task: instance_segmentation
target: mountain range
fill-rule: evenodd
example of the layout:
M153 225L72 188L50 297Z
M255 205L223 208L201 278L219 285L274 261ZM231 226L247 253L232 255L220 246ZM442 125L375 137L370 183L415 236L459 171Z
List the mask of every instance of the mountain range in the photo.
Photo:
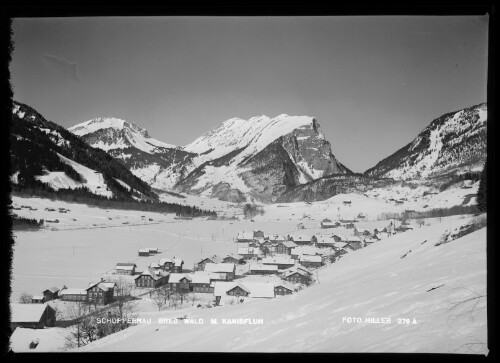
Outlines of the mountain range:
M330 142L326 139L316 118L307 116L291 116L284 114L275 117L259 116L248 119L234 118L224 121L216 128L202 135L189 144L181 147L160 141L150 136L147 130L133 123L115 117L99 117L66 129L45 119L29 106L15 102L13 112L14 123L46 136L58 150L63 165L83 160L71 147L79 142L87 147L84 154L95 152L116 170L120 170L118 182L146 195L154 190L184 193L234 202L276 202L321 200L340 193L359 192L388 181L423 180L480 171L486 159L486 139L487 107L485 103L446 114L432 121L415 139L362 174L353 173L334 156ZM92 170L105 170L94 162ZM18 131L14 143L19 139Z

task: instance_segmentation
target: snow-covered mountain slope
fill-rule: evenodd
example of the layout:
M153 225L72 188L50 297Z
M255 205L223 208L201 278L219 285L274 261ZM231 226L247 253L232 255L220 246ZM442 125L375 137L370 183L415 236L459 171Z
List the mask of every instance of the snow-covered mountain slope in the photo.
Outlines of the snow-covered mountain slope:
M436 119L427 127L410 143L365 172L366 175L373 177L391 178L401 180L424 178L455 174L460 174L470 171L478 171L482 170L486 157L487 104L483 103L478 105L455 112L446 114Z
M150 324L141 324L103 338L77 350L91 352L108 351L271 352L379 352L464 353L487 354L486 283L486 228L482 229L447 243L436 246L447 229L453 229L469 221L451 216L444 223L435 222L430 226L389 237L360 250L348 253L335 263L318 270L317 283L295 294L268 300L254 301L208 309L187 308L179 310L142 313L139 317L152 319ZM263 324L223 324L224 319L262 319ZM201 324L188 324L179 320L179 324L159 324L159 318L165 321L185 316ZM217 319L218 324L211 323L212 319Z
M265 116L255 117L245 120L235 118L225 121L217 128L208 132L182 148L163 143L150 137L146 130L125 121L113 118L96 118L68 129L78 135L90 145L105 150L124 164L137 176L157 189L171 190L229 201L240 202L248 200L274 201L286 190L290 187L308 182L326 175L351 173L348 169L336 160L331 151L330 143L326 140L317 121L313 117L301 116L290 116L283 114L273 118Z
M35 110L28 106L14 101L10 129L12 176L11 180L21 188L43 187L40 182L54 190L65 189L74 189L84 187L94 194L109 197L121 196L126 198L131 188L143 195L148 195L153 198L157 198L146 183L133 175L128 169L105 152L91 147L77 136L53 122L47 120Z

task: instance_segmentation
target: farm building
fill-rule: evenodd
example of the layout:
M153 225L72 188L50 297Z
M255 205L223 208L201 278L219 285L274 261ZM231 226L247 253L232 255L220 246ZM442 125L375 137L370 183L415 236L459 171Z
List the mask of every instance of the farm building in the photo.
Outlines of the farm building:
M146 248L148 249L150 254L157 254L159 251L159 249L157 248Z
M56 315L55 310L46 303L42 304L23 304L15 303L11 305L11 329L13 330L19 327L35 329L42 329L45 327L53 327L56 322Z
M238 283L236 286L226 291L226 294L230 296L248 296L250 293L251 292L241 285L243 284Z
M277 244L275 249L276 253L281 254L285 254L290 255L293 248L297 247L297 243L296 245L293 241L283 241L285 242L280 242Z
M333 247L335 242L336 242L335 238L331 236L315 236L315 246L319 248L331 248Z
M301 255L299 258L299 263L304 266L308 268L317 268L322 266L322 258L321 256L317 256Z
M150 252L148 248L143 248L138 250L138 256L141 256L146 257L150 256Z
M278 266L274 265L268 265L252 264L249 269L249 273L255 275L260 274L258 275L269 274L277 274L278 272Z
M349 229L355 229L355 225L352 223L346 223L344 226L344 228Z
M235 277L235 272L236 268L234 263L207 263L205 266L205 271L213 273L221 273L225 274L227 282L228 281L232 281Z
M169 275L168 283L169 289L172 291L178 291L187 292L192 291L191 284L192 279L191 275L187 274L177 273L173 273Z
M135 274L135 270L137 267L138 266L134 263L117 263L115 269L116 274L130 275L134 275Z
M261 262L262 262L263 265L274 265L278 267L278 269L286 269L291 267L295 265L295 261L287 256L288 257L281 257L277 256L275 257L271 257L263 258Z
M86 288L87 294L87 301L90 302L101 305L106 305L112 302L114 295L114 291L116 287L116 283L112 282L105 282L102 280L95 283L91 283L87 289Z
M196 273L191 276L192 279L191 282L192 291L196 293L213 293L213 287L211 287L211 276L208 274L202 274Z
M164 258L160 259L159 263L160 267L165 271L176 273L182 273L183 265L184 263L182 259L173 257L173 259L169 258Z
M274 248L274 244L269 240L265 240L260 243L260 247L261 251L265 252L267 248L268 253L269 252L273 252L275 247Z
M221 273L202 271L195 271L193 275L191 276L204 275L209 277L210 284L211 283L215 281L226 281L226 275L225 273Z
M363 244L361 238L357 236L350 236L345 239L347 240L343 241L347 243L353 248L351 249L355 250L359 249L363 247Z
M377 242L377 240L372 238L365 238L363 242L364 243L364 247L365 247L374 243L375 242Z
M333 223L330 219L326 219L326 217L321 223L321 228L336 228L340 227L340 223L338 222Z
M35 295L37 296L33 296L31 300L31 303L38 304L42 304L46 302L46 300L44 296L42 295Z
M169 273L161 270L155 270L151 268L148 268L139 275L134 278L136 287L143 288L156 288L163 285L167 283L168 279Z
M52 287L43 291L43 294L45 298L45 301L48 301L53 300L58 298L59 289L56 287Z
M239 232L237 236L237 242L250 242L254 241L254 233L252 232L248 232L242 231L244 232Z
M87 300L87 291L84 289L72 289L64 288L59 292L59 297L63 300L65 301L69 301L82 302Z
M269 242L273 243L274 244L281 242L283 242L287 240L287 238L285 236L276 234L272 234L274 235L269 235L268 238Z

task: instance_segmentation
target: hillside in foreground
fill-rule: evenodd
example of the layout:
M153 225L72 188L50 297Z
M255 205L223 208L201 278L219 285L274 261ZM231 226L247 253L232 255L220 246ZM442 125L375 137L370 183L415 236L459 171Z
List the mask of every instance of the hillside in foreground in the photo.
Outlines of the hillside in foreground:
M151 324L138 325L85 346L79 351L178 351L259 352L391 352L466 353L487 354L486 285L486 229L484 228L447 243L436 246L446 230L452 230L470 221L463 217L448 217L441 220L431 220L430 225L388 238L366 248L347 254L334 264L318 270L316 284L296 294L277 299L248 302L209 309L186 308L182 310L140 314L141 318L151 318ZM177 318L184 316L194 320L204 319L204 324L159 324L158 319ZM263 319L263 324L222 324L222 319ZM374 323L384 318L391 318L391 323ZM347 318L361 318L360 324ZM373 323L366 323L365 318L374 318ZM211 324L211 319L217 319L219 325Z

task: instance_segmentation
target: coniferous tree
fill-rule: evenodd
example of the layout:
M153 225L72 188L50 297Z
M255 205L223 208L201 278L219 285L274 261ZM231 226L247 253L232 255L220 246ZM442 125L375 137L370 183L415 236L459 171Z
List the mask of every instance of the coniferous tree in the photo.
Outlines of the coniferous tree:
M478 209L482 212L486 212L487 206L487 183L486 178L487 170L486 161L482 172L481 175L477 196Z

